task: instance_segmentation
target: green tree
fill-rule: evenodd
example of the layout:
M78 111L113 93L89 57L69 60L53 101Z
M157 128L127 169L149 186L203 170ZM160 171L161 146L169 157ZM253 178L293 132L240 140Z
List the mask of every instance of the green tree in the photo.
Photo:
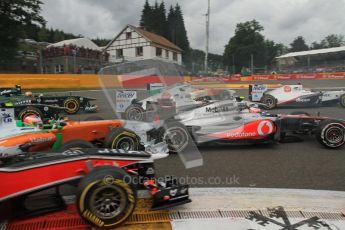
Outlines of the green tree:
M236 68L235 72L240 72L243 67L250 67L251 63L251 55L253 55L254 65L257 67L262 67L268 64L267 61L267 46L273 46L272 42L266 42L264 36L260 33L264 28L255 20L239 23L236 26L235 34L229 41L225 48L224 55L223 53L224 61L225 66L232 66L234 62Z
M168 39L171 41L183 50L182 60L184 64L188 67L190 67L191 63L190 50L190 46L184 22L183 14L181 8L177 3L175 7L176 8L170 8L168 16L168 35L169 33Z
M305 41L304 37L302 36L298 36L298 37L294 39L294 40L290 45L290 52L296 52L309 50L309 48Z
M150 6L149 2L147 1L146 1L143 8L141 17L140 22L140 26L145 28L146 30L165 37L167 36L167 26L166 11L164 2L160 2L162 3L158 4L157 0L154 5L155 6Z
M338 47L345 45L345 40L344 35L331 34L322 39L320 43L315 42L313 43L312 44L312 48L315 49L327 48Z
M157 18L159 23L157 31L158 34L164 37L167 37L168 35L168 28L167 23L166 10L164 2L161 2L157 10Z
M184 22L183 14L181 9L179 5L177 4L176 4L174 13L175 15L176 20L175 29L175 44L181 48L184 52L188 52L190 48L187 33Z
M150 5L149 4L148 0L145 1L145 2L140 21L140 26L143 27L144 27L149 30L151 26L152 18L152 11L153 11Z
M49 31L46 27L42 27L38 32L37 37L37 41L48 41L49 37L50 33L49 35Z
M173 7L174 6L170 6L169 13L168 12L167 22L168 30L167 39L173 42L174 43L176 43L176 20L177 22L175 11Z
M0 4L0 51L0 58L1 66L6 67L6 60L9 60L14 57L18 43L19 39L25 36L25 28L37 24L44 25L45 21L42 16L39 15L41 10L41 6L42 2L39 0L2 0Z

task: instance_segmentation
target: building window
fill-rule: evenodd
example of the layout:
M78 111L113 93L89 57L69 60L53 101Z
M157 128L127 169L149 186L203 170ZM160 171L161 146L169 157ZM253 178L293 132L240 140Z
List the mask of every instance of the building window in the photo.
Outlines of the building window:
M132 37L132 33L130 32L126 32L126 39L131 39Z
M167 50L165 50L165 56L168 60L169 56L169 51Z
M175 52L173 52L173 60L176 61L177 61L177 53Z
M161 57L162 55L162 49L161 48L157 48L156 46L156 55L157 57Z
M123 49L117 49L116 52L116 58L118 59L123 58Z
M143 47L136 47L136 56L143 56Z

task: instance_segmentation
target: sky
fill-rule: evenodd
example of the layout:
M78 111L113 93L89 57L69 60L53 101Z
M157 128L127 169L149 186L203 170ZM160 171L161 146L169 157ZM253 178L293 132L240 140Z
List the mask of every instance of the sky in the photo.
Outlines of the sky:
M210 37L210 52L222 54L225 46L234 34L237 23L256 19L264 28L263 34L268 39L288 45L298 36L304 36L308 44L319 41L329 34L345 34L345 0L211 0ZM47 26L56 29L60 29L70 33L79 34L91 38L97 37L111 39L115 37L127 24L138 25L145 0L43 0L42 11L41 13L47 22ZM171 4L179 3L184 14L185 24L191 47L204 50L205 44L205 14L207 10L207 0L164 0L167 10ZM150 0L151 5L156 0Z

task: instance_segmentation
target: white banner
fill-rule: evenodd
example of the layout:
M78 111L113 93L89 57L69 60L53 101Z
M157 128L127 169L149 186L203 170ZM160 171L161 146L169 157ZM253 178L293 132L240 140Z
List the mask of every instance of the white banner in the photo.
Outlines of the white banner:
M131 106L131 102L135 99L137 98L137 92L135 91L130 91L124 90L122 91L118 90L117 89L115 98L116 104L116 112L125 112L125 111L130 104Z

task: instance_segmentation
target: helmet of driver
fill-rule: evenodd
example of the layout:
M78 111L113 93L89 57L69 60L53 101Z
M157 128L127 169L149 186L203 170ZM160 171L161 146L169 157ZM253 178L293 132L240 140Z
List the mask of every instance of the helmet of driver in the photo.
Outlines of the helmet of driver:
M43 124L43 123L40 117L35 115L30 115L26 117L25 117L23 121L26 125L35 126L39 126Z
M30 97L34 96L33 95L33 93L29 91L27 92L25 92L25 96Z

